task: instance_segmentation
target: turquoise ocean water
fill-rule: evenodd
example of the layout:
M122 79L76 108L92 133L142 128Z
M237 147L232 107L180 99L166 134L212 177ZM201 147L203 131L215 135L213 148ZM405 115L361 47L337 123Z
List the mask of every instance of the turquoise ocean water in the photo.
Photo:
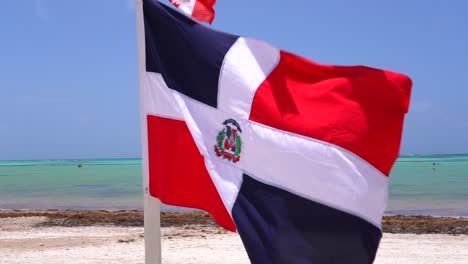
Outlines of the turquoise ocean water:
M141 161L137 159L114 159L112 160L52 160L30 161L0 161L0 209L142 209L142 190ZM422 156L400 157L396 163L390 176L390 193L387 214L414 214L468 216L468 155L439 155L435 156ZM179 208L163 206L163 210L184 210Z

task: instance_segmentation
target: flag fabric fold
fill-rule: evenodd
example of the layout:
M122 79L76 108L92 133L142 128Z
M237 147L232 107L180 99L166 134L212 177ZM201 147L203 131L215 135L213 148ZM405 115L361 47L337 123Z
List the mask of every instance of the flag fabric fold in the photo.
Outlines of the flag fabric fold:
M210 24L212 23L215 17L214 5L216 4L216 0L169 0L172 4L194 19L201 22L206 22Z
M302 57L280 50L265 42L212 30L169 8L155 0L143 0L142 12L145 41L144 71L140 76L143 120L145 181L149 194L168 204L202 209L210 213L218 224L229 230L238 232L253 263L373 263L381 236L381 220L387 202L388 174L398 155L404 118L409 106L411 80L402 74L361 66L348 67L318 64Z

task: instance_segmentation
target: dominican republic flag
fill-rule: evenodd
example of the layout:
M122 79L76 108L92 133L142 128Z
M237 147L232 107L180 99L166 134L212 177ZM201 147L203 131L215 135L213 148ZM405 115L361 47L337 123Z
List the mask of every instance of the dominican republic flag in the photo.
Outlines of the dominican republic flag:
M215 17L214 5L216 4L216 0L169 0L173 5L180 9L195 20L203 22L212 23Z
M399 152L404 116L408 110L412 81L402 74L361 66L351 67L324 65L276 48L265 42L221 32L206 27L155 0L143 0L139 8L141 105L143 136L143 154L145 183L149 195L156 197L166 204L203 209L210 213L218 224L227 229L239 233L252 263L260 264L279 263L329 263L364 264L373 262L382 235L381 220L387 201L388 176Z

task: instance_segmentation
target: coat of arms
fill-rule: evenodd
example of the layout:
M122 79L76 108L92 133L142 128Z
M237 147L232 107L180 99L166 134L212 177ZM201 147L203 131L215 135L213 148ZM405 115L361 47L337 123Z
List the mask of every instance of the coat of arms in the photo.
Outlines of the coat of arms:
M217 143L214 149L217 156L222 157L231 161L235 163L240 160L241 146L242 145L241 136L242 130L239 124L233 119L229 119L223 122L224 127L218 134L216 139Z

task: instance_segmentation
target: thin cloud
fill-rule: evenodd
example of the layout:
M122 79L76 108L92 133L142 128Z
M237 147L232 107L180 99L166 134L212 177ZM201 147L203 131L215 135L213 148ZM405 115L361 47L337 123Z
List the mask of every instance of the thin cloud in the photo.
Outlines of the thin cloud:
M126 4L126 8L131 11L135 10L135 6L136 0L125 0Z
M19 99L22 103L30 105L33 104L67 104L72 102L72 99L68 97L64 97L56 96L57 97L51 96L52 97L36 96L28 95L20 98Z
M425 113L430 111L433 110L434 106L433 103L428 100L423 100L421 101L416 101L411 105L410 106L410 112Z
M34 9L35 15L39 18L44 20L48 19L48 14L47 10L44 5L43 0L35 0L34 5Z

